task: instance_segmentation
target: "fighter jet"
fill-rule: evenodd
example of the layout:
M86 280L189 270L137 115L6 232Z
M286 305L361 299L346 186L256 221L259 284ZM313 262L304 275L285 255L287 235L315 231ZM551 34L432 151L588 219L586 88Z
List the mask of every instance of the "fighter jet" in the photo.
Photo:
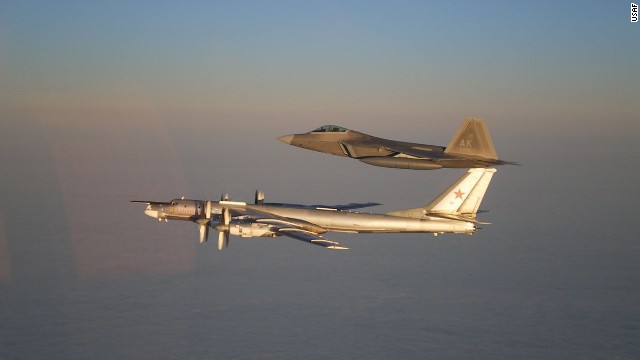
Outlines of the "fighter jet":
M310 132L303 134L286 135L279 138L282 142L307 149L339 156L354 158L364 163L380 167L422 170L431 170L443 168L482 168L490 166L516 163L500 160L497 155L490 135L483 119L468 118L463 121L462 125L446 147L390 140L376 137L356 131L333 125L325 125Z
M345 250L349 248L321 235L330 231L353 233L431 233L435 235L447 233L475 234L478 224L486 224L475 219L478 209L496 169L491 168L469 170L431 202L421 207L389 212L384 214L378 214L354 212L349 210L378 205L377 203L352 203L344 205L327 206L323 205L303 205L279 203L265 203L263 192L257 191L254 204L229 200L226 196L219 201L175 199L169 202L143 201L131 201L146 203L145 214L160 221L176 220L189 221L198 224L201 243L207 242L210 227L218 231L218 250L228 247L229 235L244 237L272 237L283 236L335 250Z

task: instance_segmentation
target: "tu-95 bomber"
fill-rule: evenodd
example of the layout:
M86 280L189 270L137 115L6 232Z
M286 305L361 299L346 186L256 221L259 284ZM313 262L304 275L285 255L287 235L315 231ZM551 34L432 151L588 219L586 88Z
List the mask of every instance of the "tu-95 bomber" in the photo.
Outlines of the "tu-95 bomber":
M219 201L176 199L169 202L149 201L131 201L146 203L145 214L160 221L176 220L193 222L198 225L200 243L207 242L209 229L218 230L218 249L222 250L228 246L230 235L245 237L274 237L283 236L335 250L345 250L349 248L322 236L329 231L352 233L431 233L435 235L447 233L466 234L475 234L478 224L486 224L475 219L479 208L496 168L475 168L468 171L433 200L424 206L378 214L356 212L352 210L381 204L373 203L352 203L344 205L303 205L265 202L262 192L257 191L254 204L229 200L225 197Z

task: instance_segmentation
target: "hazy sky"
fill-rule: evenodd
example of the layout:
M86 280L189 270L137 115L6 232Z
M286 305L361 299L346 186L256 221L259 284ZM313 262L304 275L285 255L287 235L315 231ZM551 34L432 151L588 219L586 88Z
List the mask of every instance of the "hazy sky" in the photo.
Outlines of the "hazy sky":
M0 358L424 358L424 353L443 358L575 358L635 358L639 354L640 250L637 239L640 116L639 24L629 23L629 1L510 2L238 1L177 2L163 1L2 1L0 9ZM264 190L268 201L305 203L380 202L379 212L424 205L465 171L404 171L380 168L283 145L276 138L333 123L381 137L445 146L465 116L486 117L499 157L523 164L499 168L482 205L482 219L492 223L473 236L330 234L352 251L337 254L286 239L232 239L230 248L219 254L213 244L198 245L195 225L153 222L128 200L167 200L181 196L215 199L227 191L234 199L251 201L256 188Z
M518 129L535 130L534 121L562 126L581 122L597 126L606 115L608 124L638 130L631 125L639 88L637 65L640 61L640 51L636 45L639 27L629 22L629 3L624 1L460 2L443 4L420 1L383 2L361 1L293 1L185 2L157 1L67 2L2 2L0 49L2 107L54 107L61 110L132 109L148 108L258 115L280 123L297 124L300 117L332 117L342 121L391 121L414 122L475 115L489 117L499 122L518 123ZM561 125L554 116L562 116Z

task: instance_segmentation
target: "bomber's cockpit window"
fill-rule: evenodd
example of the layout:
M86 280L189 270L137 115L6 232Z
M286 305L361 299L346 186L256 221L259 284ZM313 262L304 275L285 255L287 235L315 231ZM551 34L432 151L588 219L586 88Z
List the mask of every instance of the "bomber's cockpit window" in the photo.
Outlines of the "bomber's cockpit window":
M314 130L312 131L315 132L345 132L349 129L347 129L339 126L333 125L325 125L321 127Z

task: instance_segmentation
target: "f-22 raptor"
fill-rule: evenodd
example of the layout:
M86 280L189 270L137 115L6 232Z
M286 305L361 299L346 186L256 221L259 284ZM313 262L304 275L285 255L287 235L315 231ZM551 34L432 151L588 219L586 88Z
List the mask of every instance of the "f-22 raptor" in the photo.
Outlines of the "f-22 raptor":
M469 118L464 120L457 132L446 147L398 141L375 137L353 130L334 125L325 125L310 132L302 134L285 135L278 139L282 142L307 149L339 156L353 158L367 164L381 167L420 170L431 170L443 168L482 168L492 166L517 163L501 160L498 157L484 119Z
M345 250L349 248L325 238L321 235L330 231L353 233L431 233L435 235L447 233L475 234L478 224L487 224L476 220L476 215L493 175L497 171L493 168L470 169L431 202L421 207L376 214L355 212L349 210L381 204L373 203L353 203L345 205L328 206L324 205L304 205L277 203L265 203L262 192L257 191L254 205L243 202L229 201L226 197L219 201L176 199L169 202L145 201L131 201L146 203L145 214L160 221L177 220L196 222L199 228L201 244L207 240L210 227L218 231L218 250L224 249L229 244L229 235L244 237L272 237L283 236L335 250Z

